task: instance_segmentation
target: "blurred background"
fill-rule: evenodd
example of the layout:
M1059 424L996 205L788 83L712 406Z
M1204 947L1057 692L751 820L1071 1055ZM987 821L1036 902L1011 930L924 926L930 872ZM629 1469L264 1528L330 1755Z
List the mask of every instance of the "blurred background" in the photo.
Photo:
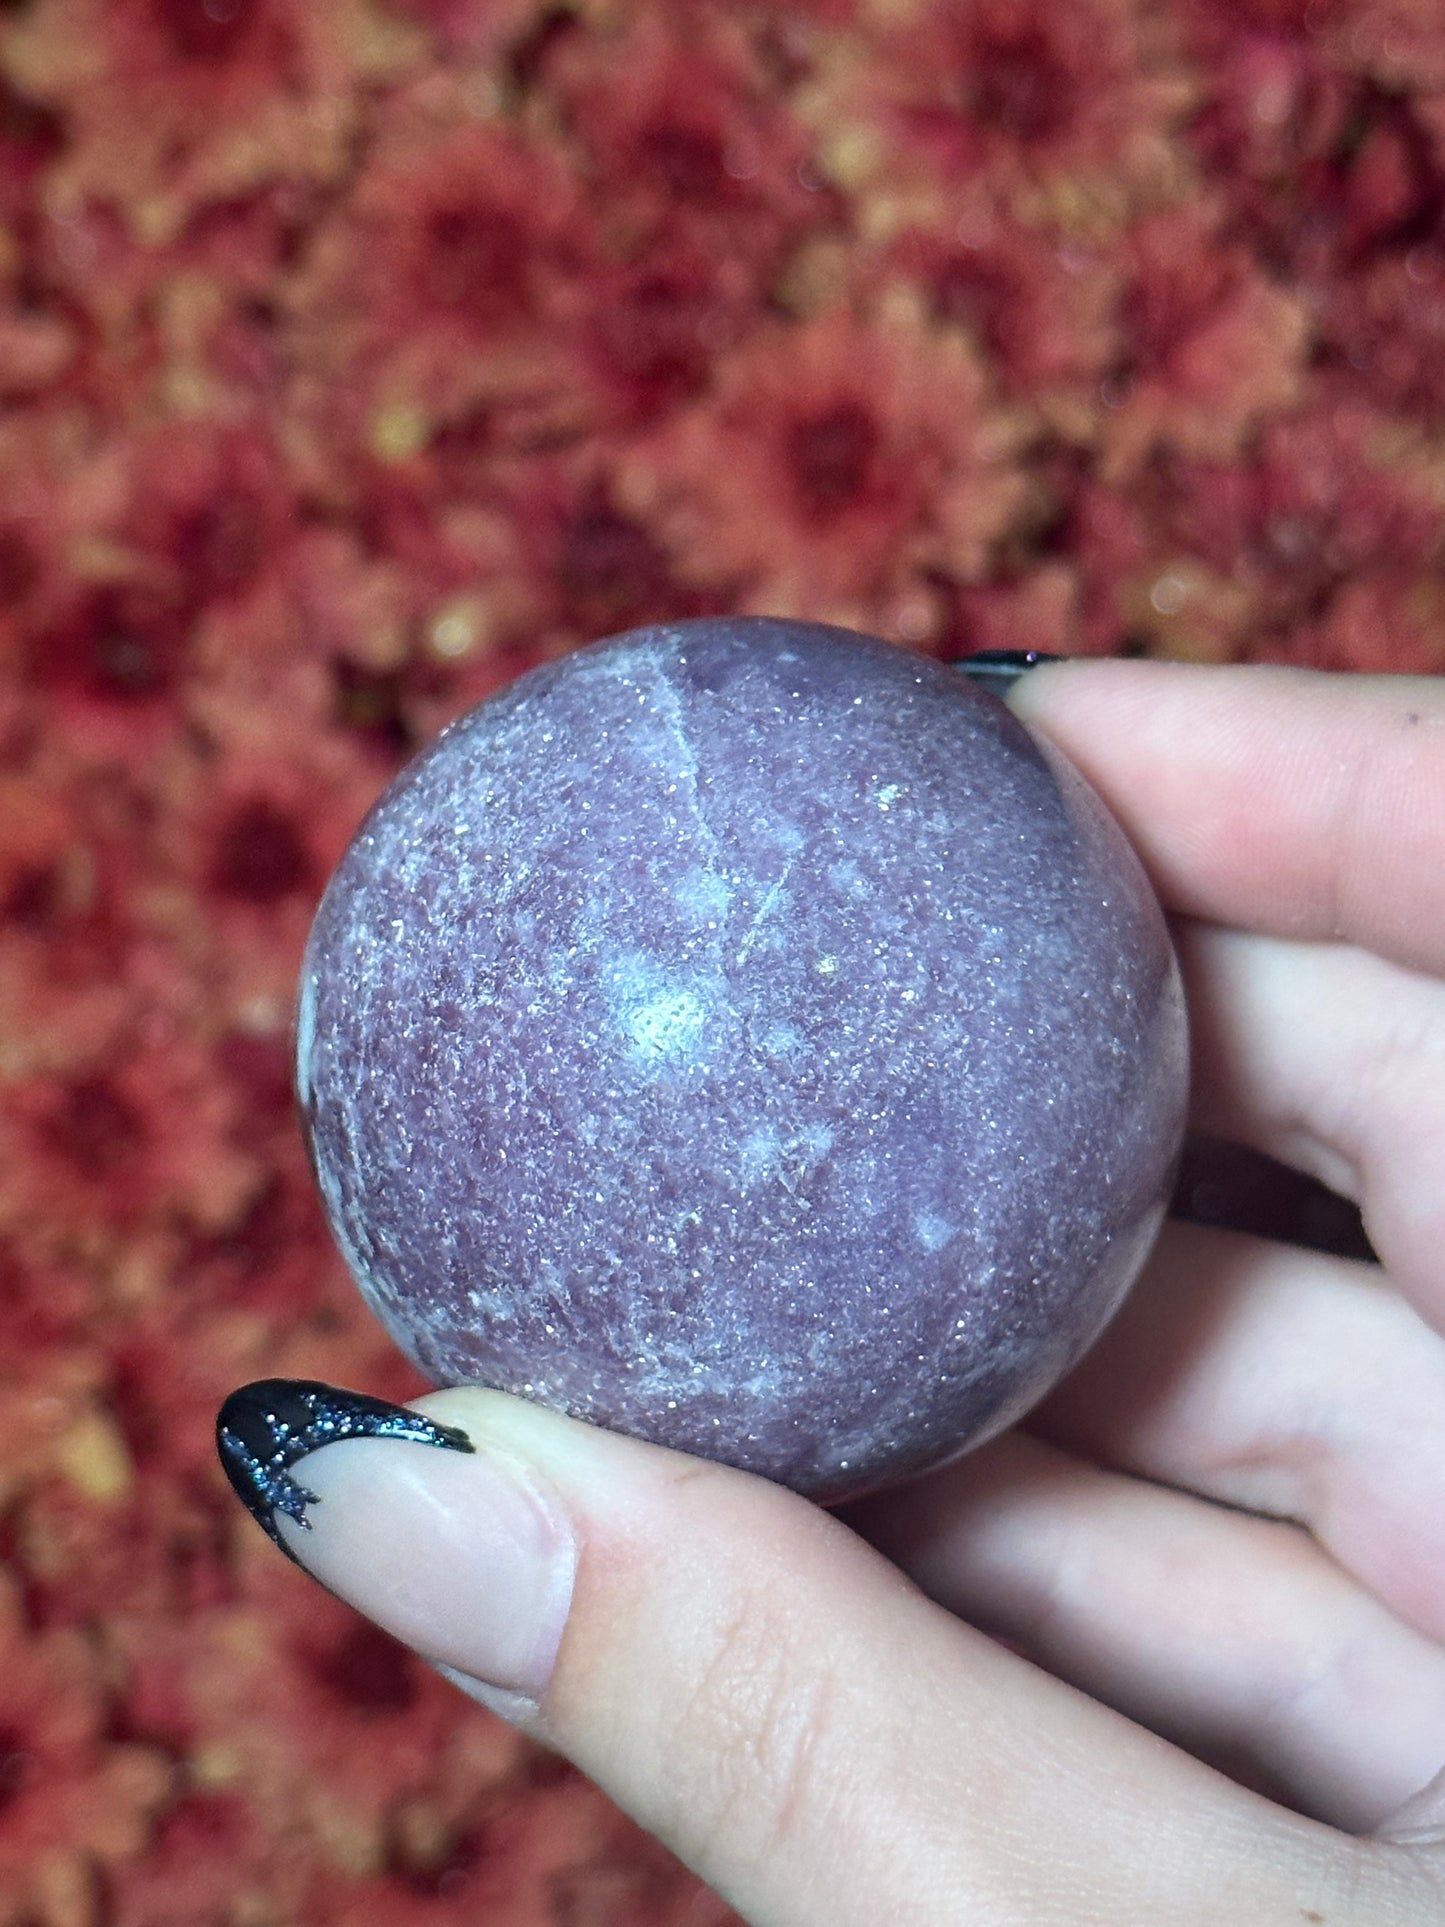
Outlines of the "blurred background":
M1436 0L571 0L6 0L0 11L0 1840L0 1927L717 1927L725 1911L575 1775L482 1714L289 1568L223 1489L210 1438L219 1397L255 1375L313 1375L396 1397L419 1389L362 1309L325 1235L290 1106L289 1029L299 949L327 870L390 773L445 720L539 659L646 620L730 609L829 618L947 658L981 645L1430 672L1445 666L1445 16ZM1185 1207L1219 1216L1227 1184L1195 1156ZM1316 1235L1358 1237L1326 1197L1306 1197ZM1276 1173L1246 1183L1256 1221L1283 1209Z

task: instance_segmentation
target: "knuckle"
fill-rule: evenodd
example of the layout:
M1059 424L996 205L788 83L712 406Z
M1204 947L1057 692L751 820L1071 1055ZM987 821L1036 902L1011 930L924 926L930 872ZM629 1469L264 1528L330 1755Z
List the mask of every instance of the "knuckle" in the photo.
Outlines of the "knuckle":
M668 1721L659 1765L671 1792L672 1844L694 1867L750 1865L787 1850L833 1801L829 1764L839 1751L832 1743L838 1720L838 1679L822 1653L805 1648L769 1594L749 1586L728 1602L711 1627L705 1660Z

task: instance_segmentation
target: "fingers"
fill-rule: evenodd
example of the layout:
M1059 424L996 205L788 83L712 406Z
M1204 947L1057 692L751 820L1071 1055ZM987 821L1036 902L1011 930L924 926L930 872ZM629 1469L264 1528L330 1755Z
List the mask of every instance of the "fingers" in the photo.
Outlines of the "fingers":
M1204 1504L1188 1496L1093 1467L1016 1432L901 1492L863 1502L848 1515L934 1598L951 1610L1016 1642L1048 1669L1180 1744L1333 1824L1366 1832L1410 1800L1445 1764L1445 1649L1405 1626L1345 1575L1297 1528Z
M1021 718L1061 747L1118 815L1171 909L1212 921L1298 938L1344 939L1426 972L1445 969L1445 737L1445 688L1437 678L1345 677L1261 666L1216 668L1145 662L1075 662L1038 668L1020 680L1008 699Z
M314 1496L308 1532L281 1518L287 1546L330 1588L498 1703L577 1764L759 1927L876 1927L877 1922L987 1920L995 1927L1077 1927L1078 1921L1295 1921L1301 1907L1362 1927L1389 1873L1387 1850L1346 1841L1248 1794L953 1620L832 1517L764 1482L591 1430L499 1395L458 1389L418 1402L433 1421L465 1431L476 1451L439 1451L399 1438L349 1438L304 1456L296 1473Z
M1377 1837L1402 1844L1431 1846L1438 1850L1445 1842L1445 1769L1401 1808L1389 1816L1375 1830Z
M1375 1248L1394 1279L1438 1326L1445 1322L1445 984L1346 944L1301 944L1184 920L1175 929L1189 1003L1194 1061L1193 1114L1202 1128L1251 1145L1311 1173L1361 1204Z
M1137 1287L1097 1346L1030 1422L1055 1443L1116 1468L1305 1524L1343 1567L1399 1617L1445 1644L1445 1343L1371 1267L1201 1227L1169 1225Z

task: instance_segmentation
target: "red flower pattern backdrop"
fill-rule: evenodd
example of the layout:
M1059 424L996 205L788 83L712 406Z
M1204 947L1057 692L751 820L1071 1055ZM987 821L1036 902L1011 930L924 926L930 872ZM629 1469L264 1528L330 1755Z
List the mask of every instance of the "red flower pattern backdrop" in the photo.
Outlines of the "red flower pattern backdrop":
M322 1228L289 1102L288 1026L300 945L327 869L397 763L451 716L539 659L646 619L729 609L822 616L943 657L980 645L1424 671L1445 668L1445 19L1436 0L482 0L10 0L0 15L0 1538L0 1927L443 1927L717 1927L725 1911L577 1776L493 1722L286 1567L222 1488L209 1435L218 1398L247 1377L296 1372L405 1397L416 1385L361 1309Z

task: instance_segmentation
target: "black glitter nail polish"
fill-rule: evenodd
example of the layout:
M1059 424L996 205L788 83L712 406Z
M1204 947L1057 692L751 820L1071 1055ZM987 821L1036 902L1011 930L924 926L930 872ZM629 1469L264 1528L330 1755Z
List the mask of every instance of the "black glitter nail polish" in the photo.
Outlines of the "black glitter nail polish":
M1022 676L1035 667L1065 659L1046 651L1024 650L986 649L956 660L954 666L991 694L1003 698Z
M352 1437L394 1438L471 1453L475 1450L464 1431L435 1423L403 1406L315 1381L272 1379L252 1382L229 1395L217 1419L217 1444L222 1465L234 1490L269 1536L295 1561L276 1523L276 1513L283 1513L305 1529L311 1529L305 1509L320 1499L291 1476L291 1468L310 1453L327 1444Z

